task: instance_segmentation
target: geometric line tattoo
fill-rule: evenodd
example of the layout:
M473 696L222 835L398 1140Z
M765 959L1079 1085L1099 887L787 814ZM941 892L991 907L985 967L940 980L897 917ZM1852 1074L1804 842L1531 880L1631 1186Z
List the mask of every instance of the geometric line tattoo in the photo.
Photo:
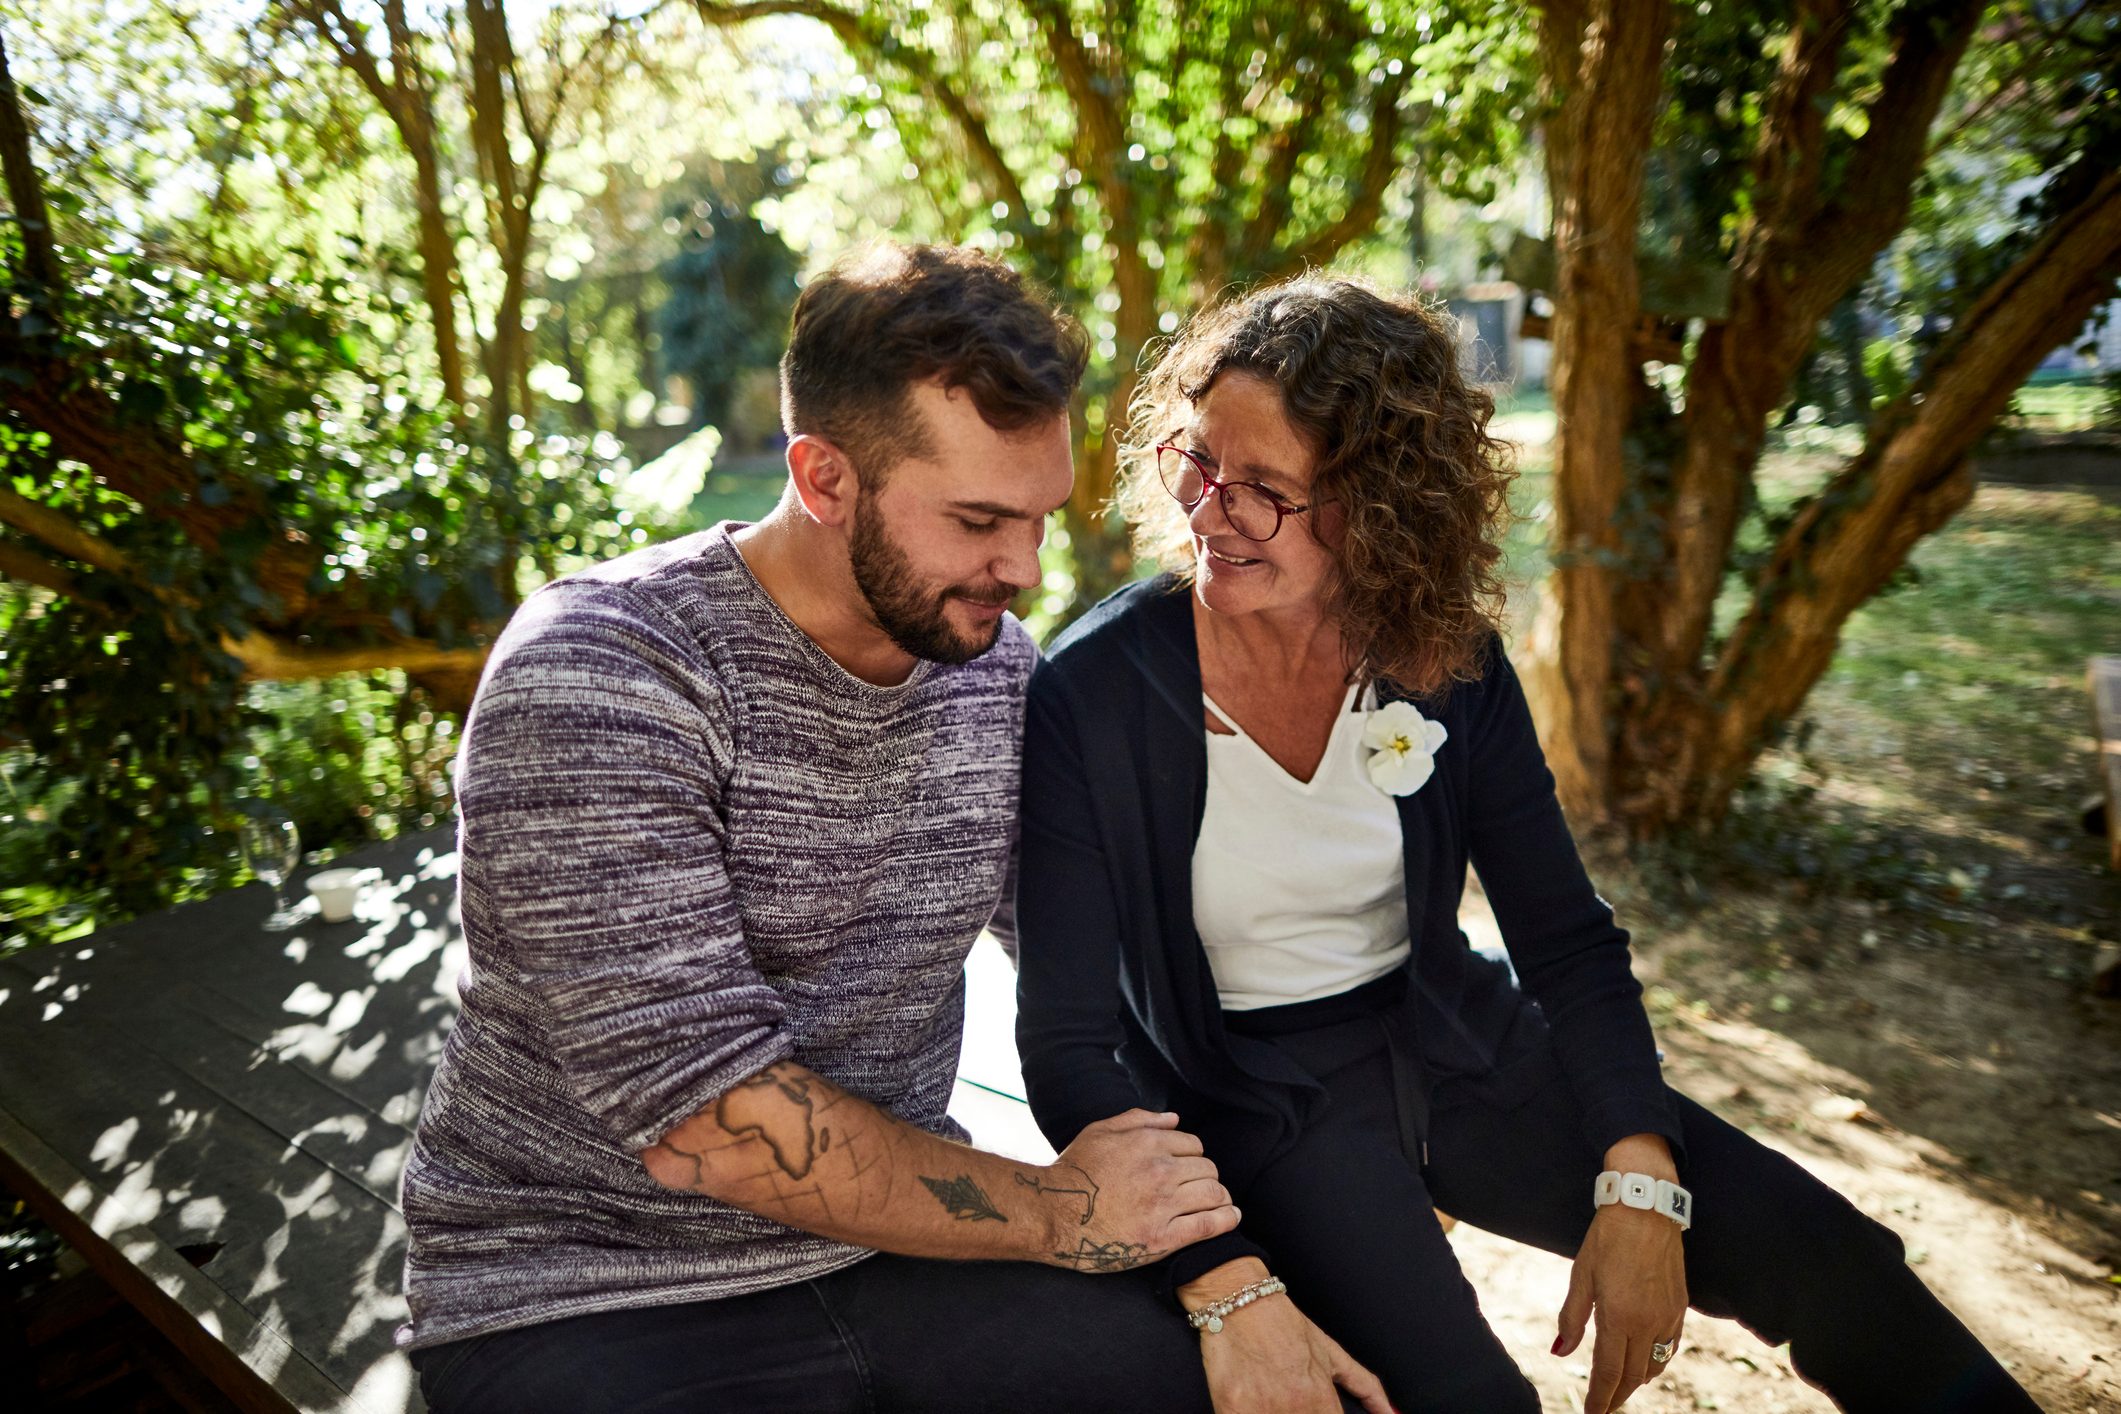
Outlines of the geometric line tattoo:
M1037 1178L1021 1173L1015 1175L1016 1184L1034 1189L1041 1194L1075 1195L1084 1199L1085 1209L1078 1224L1087 1226L1095 1215L1096 1198L1100 1188L1089 1175L1077 1165L1069 1164L1069 1168L1081 1175L1083 1187L1052 1186L1041 1183Z

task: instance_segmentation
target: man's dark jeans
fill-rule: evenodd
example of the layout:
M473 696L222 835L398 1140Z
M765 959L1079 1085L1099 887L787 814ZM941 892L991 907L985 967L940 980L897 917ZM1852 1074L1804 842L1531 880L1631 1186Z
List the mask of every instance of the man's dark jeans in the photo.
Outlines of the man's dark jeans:
M1197 1337L1151 1271L1091 1276L1019 1262L953 1263L885 1254L821 1278L744 1297L582 1316L474 1338L414 1352L422 1390L433 1414L867 1414L877 1411L1015 1414L1210 1414Z

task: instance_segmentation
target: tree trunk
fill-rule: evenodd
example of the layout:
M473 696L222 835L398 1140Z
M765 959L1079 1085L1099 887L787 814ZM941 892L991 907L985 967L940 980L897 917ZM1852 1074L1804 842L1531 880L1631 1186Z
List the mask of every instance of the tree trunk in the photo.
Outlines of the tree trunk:
M1727 714L1703 656L1769 424L1815 343L1821 321L1865 279L1879 253L1904 226L1933 121L1984 7L1983 0L1906 0L1891 16L1888 55L1859 137L1838 137L1827 122L1849 36L1859 28L1854 0L1797 0L1774 79L1763 93L1748 205L1734 248L1729 313L1704 327L1688 370L1683 416L1674 418L1638 372L1652 345L1630 346L1634 329L1667 346L1682 329L1649 326L1635 306L1634 237L1657 73L1657 49L1670 13L1634 0L1552 0L1541 12L1540 48L1550 108L1545 141L1556 210L1557 298L1552 379L1558 422L1554 591L1539 620L1541 660L1531 665L1544 702L1548 752L1565 804L1583 819L1620 819L1642 834L1718 812L1764 738L1741 727L1743 765L1715 764L1701 722ZM1814 681L1825 662L1782 661L1772 670L1782 688ZM1947 515L1957 506L1942 479L1921 503L1925 516Z
M415 168L414 177L422 287L435 339L437 364L445 398L458 409L467 402L463 360L457 322L454 242L442 204L440 171L430 136L416 146L407 138Z
M528 251L527 193L519 190L518 173L510 142L507 89L514 72L514 55L501 0L466 0L465 11L471 38L471 133L481 175L488 189L487 212L488 241L502 265L503 291L495 313L493 338L485 347L488 428L496 447L504 446L515 414L528 414L524 331L522 321Z
M456 313L457 262L442 195L443 181L436 141L432 93L403 0L384 0L382 9L390 72L386 79L368 28L347 15L339 0L287 0L344 68L352 74L391 121L414 165L414 192L423 293L435 339L437 365L445 399L459 411L466 401L463 362Z
M15 271L15 287L32 303L47 305L54 303L60 287L60 272L49 216L33 158L30 128L8 65L4 34L0 34L0 170L12 205L23 248L20 270Z
M1557 312L1553 334L1553 398L1561 430L1555 464L1554 598L1559 622L1558 692L1550 694L1547 751L1562 797L1582 820L1602 816L1609 778L1608 694L1613 675L1617 573L1624 556L1618 525L1630 475L1623 445L1641 383L1631 345L1637 318L1636 232L1650 135L1661 90L1662 55L1672 16L1667 0L1593 0L1585 9L1574 78L1555 126L1554 150L1565 155L1565 185L1556 189ZM1547 12L1547 24L1568 24L1569 14L1559 6ZM1542 38L1557 53L1567 42L1557 33Z

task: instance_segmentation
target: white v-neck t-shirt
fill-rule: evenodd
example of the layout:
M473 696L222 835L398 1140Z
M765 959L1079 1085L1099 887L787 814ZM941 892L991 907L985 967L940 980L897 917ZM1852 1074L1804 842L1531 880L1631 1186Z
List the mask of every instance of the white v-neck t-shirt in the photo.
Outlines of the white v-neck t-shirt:
M1248 1010L1329 997L1371 981L1400 966L1410 951L1401 824L1395 799L1372 784L1364 771L1362 729L1365 718L1351 686L1312 780L1296 780L1204 693L1203 702L1233 733L1207 733L1208 787L1204 819L1191 861L1194 917L1225 1010Z

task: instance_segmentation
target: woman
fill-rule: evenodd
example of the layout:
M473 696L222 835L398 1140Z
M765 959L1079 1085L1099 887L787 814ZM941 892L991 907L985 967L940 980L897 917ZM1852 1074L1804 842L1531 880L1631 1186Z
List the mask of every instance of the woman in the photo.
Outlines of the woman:
M1576 1349L1596 1311L1589 1414L1613 1409L1673 1356L1690 1305L1791 1344L1797 1370L1853 1411L2030 1410L2036 1407L1904 1264L1900 1241L1802 1170L1665 1087L1622 930L1583 872L1496 626L1508 457L1487 429L1492 400L1462 380L1451 326L1419 305L1341 281L1305 277L1205 313L1166 351L1134 400L1125 494L1139 544L1170 572L1117 593L1064 635L1033 678L1027 727L1020 890L1020 1044L1033 1112L1055 1140L1135 1105L1176 1111L1202 1137L1245 1216L1238 1232L1179 1252L1170 1263L1176 1297L1201 1316L1203 1354L1219 1411L1337 1409L1328 1336L1378 1375L1401 1411L1537 1411L1537 1396L1487 1326L1441 1232L1435 1210L1575 1259L1555 1352ZM1468 862L1478 870L1520 980L1470 950L1456 918Z

